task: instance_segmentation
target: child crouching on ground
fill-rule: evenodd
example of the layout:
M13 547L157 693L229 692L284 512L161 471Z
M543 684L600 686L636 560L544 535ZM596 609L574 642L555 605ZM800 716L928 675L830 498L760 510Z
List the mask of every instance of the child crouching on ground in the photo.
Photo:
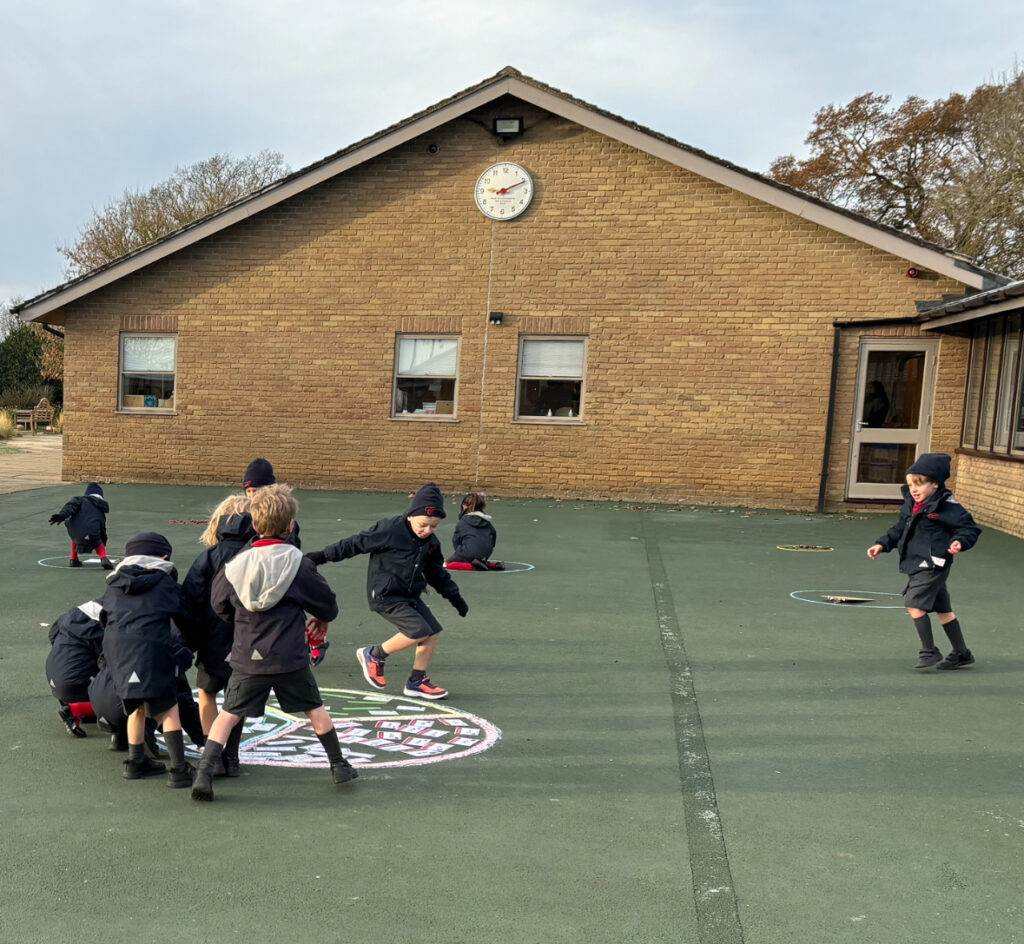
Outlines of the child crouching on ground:
M504 564L499 561L493 561L489 559L496 545L496 531L490 515L484 513L487 503L487 497L484 493L470 492L462 499L459 518L453 537L454 552L445 563L449 569L504 570Z
M221 766L221 756L233 729L246 717L261 717L271 690L285 713L305 712L326 752L335 784L354 780L358 772L344 759L332 719L323 704L310 664L305 629L307 612L325 623L337 617L338 609L335 594L313 565L287 540L299 507L287 485L275 484L261 488L251 497L250 514L258 537L249 547L230 560L212 581L211 606L217 615L234 626L234 639L229 661L232 669L221 710L211 728L193 785L192 799L202 801L214 800L212 778Z
M124 777L133 780L165 771L164 765L145 756L144 748L145 724L148 716L161 724L172 768L167 775L167 787L178 788L192 786L193 767L186 762L176 690L182 668L178 661L180 640L171 623L183 618L177 572L170 559L173 548L164 536L154 532L140 532L126 543L126 556L107 579L108 588L101 601L100 622L104 625L103 654L113 680L115 692L122 701L127 717L128 758L125 762Z
M867 556L873 560L881 553L899 549L900 569L909 579L903 594L906 607L918 633L921 646L915 668L957 669L974 664L974 656L966 646L959 622L953 610L946 584L954 556L973 547L981 531L967 510L954 500L945 483L950 474L951 458L945 454L923 454L909 467L903 492L905 499L896 524L867 550ZM936 612L953 650L943 658L933 639L929 612Z
M74 568L83 566L78 552L90 552L95 550L100 559L103 569L112 570L114 565L107 556L106 549L107 538L106 527L106 516L109 512L109 505L104 497L102 488L94 482L87 485L84 495L73 498L64 505L60 511L50 516L48 524L53 525L64 521L71 544L70 566Z

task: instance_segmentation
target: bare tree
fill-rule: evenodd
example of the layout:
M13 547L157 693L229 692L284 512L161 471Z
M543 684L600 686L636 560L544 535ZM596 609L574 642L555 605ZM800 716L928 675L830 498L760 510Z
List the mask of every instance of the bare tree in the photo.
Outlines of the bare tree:
M97 211L73 244L59 246L58 250L66 259L65 276L74 278L131 252L217 210L289 173L281 153L266 150L238 159L224 153L178 169L171 177L145 191L126 190L120 199Z

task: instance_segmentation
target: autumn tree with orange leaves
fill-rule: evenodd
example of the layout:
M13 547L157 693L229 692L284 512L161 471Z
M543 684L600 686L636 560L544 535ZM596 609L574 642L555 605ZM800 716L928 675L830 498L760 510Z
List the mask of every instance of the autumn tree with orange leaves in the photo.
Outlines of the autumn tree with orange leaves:
M966 96L958 93L930 103L914 95L895 108L889 96L867 92L843 106L828 105L816 112L813 128L805 140L811 153L803 160L787 154L773 161L768 174L779 182L864 215L876 221L973 258L979 265L1018 278L1024 278L1024 73L1018 69L998 83L982 85Z

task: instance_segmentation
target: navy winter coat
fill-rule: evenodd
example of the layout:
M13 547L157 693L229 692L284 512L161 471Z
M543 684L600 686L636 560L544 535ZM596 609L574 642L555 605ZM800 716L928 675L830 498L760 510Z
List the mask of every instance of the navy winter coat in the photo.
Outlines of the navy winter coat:
M102 651L103 631L99 618L101 608L98 601L90 601L66 612L54 622L49 631L50 649L45 662L46 675L52 694L65 703L88 701L88 683L98 673L98 662Z
M210 602L213 580L225 564L243 550L256 535L249 514L228 516L219 523L217 531L218 543L200 554L193 563L182 584L182 598L187 617L183 632L186 644L196 652L196 660L208 673L218 676L229 676L231 670L228 661L233 639L232 624L221 619L213 610Z
M897 549L900 556L900 572L909 575L924 570L948 568L953 563L948 548L953 541L959 541L964 551L973 547L982 531L967 510L954 500L952 493L946 488L940 488L926 500L923 507L917 514L912 513L915 503L908 486L903 486L904 501L897 523L875 542L886 552Z
M414 534L404 515L379 521L371 528L326 547L324 553L327 561L342 561L360 554L370 554L367 572L367 598L371 610L378 612L386 610L398 603L419 598L429 585L447 600L459 595L459 589L446 570L440 544L435 535L420 539Z
M310 560L305 559L295 546L276 539L263 539L255 542L228 562L214 578L211 593L211 608L223 620L233 624L233 643L229 660L231 668L248 675L271 674L292 672L309 666L309 651L305 633L306 613L327 622L336 618L338 610L335 594Z
M107 535L105 526L106 516L109 511L109 503L101 496L92 494L74 497L64 505L58 514L63 519L69 536L76 544L79 550L89 552L107 543Z
M102 599L101 621L105 627L103 653L112 677L116 693L123 699L147 699L175 693L181 669L180 659L181 637L171 621L183 621L184 615L176 571L170 562L147 556L132 556L124 559L108 578L108 588Z
M475 560L487 561L493 553L496 542L496 531L491 521L491 517L479 511L461 512L453 537L454 553L450 559L454 561L469 562Z

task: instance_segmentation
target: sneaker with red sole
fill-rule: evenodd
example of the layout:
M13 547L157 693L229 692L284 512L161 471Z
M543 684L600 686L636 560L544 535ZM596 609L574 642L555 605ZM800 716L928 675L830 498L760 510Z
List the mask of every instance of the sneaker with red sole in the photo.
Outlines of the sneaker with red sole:
M372 647L357 648L357 658L361 666L363 674L368 684L377 689L383 689L386 685L384 673L384 660L374 658L371 653Z
M447 697L448 691L432 684L428 677L424 677L416 683L410 678L406 683L403 694L407 696L423 698L431 700L439 700Z

